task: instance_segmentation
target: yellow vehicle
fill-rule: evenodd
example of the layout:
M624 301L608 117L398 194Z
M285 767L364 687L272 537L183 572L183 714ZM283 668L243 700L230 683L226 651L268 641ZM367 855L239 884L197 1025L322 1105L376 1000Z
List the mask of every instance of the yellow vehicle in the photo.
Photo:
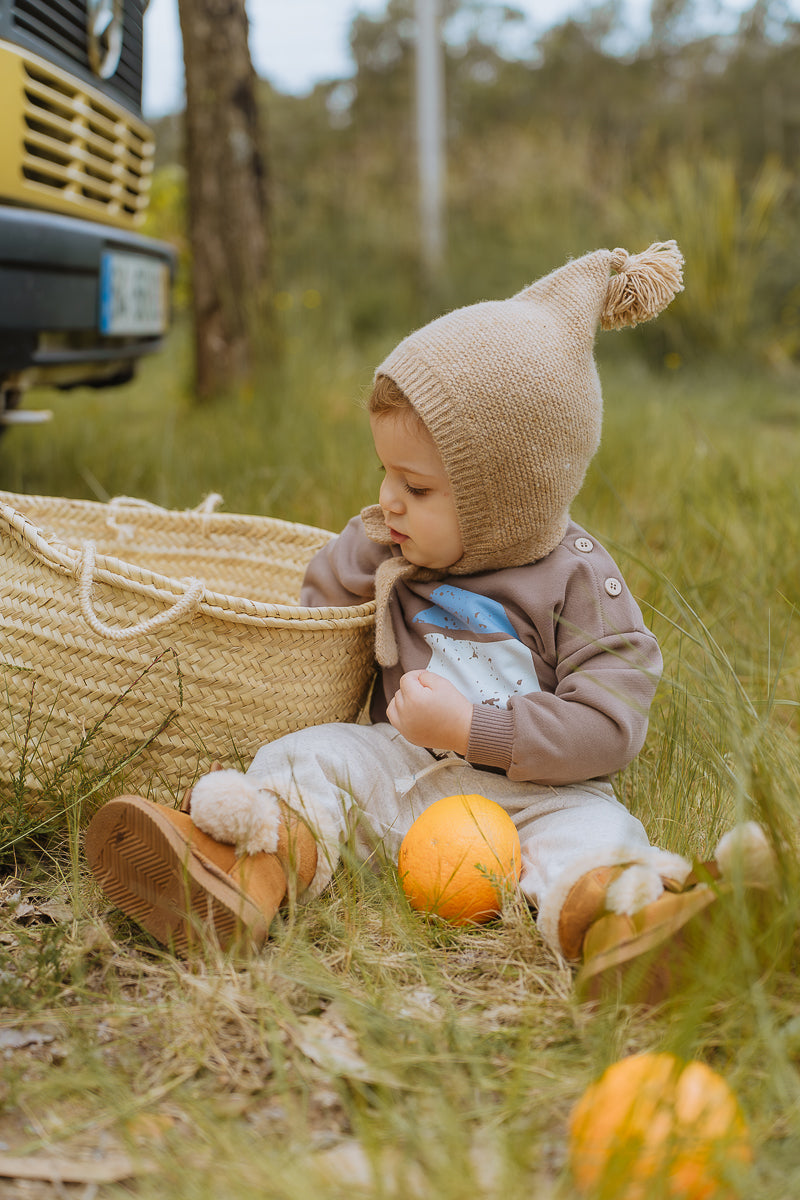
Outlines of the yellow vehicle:
M138 358L159 348L169 323L169 291L175 263L172 248L138 233L147 207L155 145L141 112L143 19L148 0L0 0L0 427L37 417L19 408L26 389L32 385L108 387L131 379Z

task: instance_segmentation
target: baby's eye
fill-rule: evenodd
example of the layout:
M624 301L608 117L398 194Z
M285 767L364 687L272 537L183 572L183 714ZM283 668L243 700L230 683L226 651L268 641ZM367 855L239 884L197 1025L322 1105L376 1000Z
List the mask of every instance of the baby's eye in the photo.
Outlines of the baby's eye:
M428 494L430 490L429 488L416 488L404 481L403 486L408 493L414 496L424 496Z

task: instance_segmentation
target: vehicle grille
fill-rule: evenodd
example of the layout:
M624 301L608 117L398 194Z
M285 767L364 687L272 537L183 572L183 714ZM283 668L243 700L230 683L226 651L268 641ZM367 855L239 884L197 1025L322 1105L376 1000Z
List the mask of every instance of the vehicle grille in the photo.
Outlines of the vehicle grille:
M147 127L130 116L121 108L104 103L103 99L64 74L49 70L44 63L24 59L23 66L25 83L24 114L25 129L22 174L38 190L43 189L63 202L72 200L87 214L92 208L97 218L127 222L144 212L147 204L153 163L154 145Z
M90 71L86 30L86 0L13 0L12 13L16 27L67 57L86 71ZM142 80L142 13L140 4L125 2L124 7L124 27L121 60L114 75L100 86L114 91L140 107Z

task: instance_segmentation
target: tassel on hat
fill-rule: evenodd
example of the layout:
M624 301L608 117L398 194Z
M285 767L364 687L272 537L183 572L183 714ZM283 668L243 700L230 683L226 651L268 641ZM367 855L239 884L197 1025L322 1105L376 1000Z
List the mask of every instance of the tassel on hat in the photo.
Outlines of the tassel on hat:
M600 318L601 327L605 330L633 327L658 315L683 288L682 271L684 260L675 241L654 243L645 251L637 255L630 255L622 247L612 251L610 267L613 273L608 285Z

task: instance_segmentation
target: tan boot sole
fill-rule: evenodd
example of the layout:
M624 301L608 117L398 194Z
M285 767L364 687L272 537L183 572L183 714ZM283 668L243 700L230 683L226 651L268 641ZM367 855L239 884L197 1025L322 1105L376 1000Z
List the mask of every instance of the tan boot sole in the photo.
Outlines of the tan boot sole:
M108 802L93 818L86 832L85 851L89 866L107 898L162 943L184 956L210 940L224 949L234 945L262 945L268 933L263 914L229 876L200 855L155 804L138 796L124 796Z

